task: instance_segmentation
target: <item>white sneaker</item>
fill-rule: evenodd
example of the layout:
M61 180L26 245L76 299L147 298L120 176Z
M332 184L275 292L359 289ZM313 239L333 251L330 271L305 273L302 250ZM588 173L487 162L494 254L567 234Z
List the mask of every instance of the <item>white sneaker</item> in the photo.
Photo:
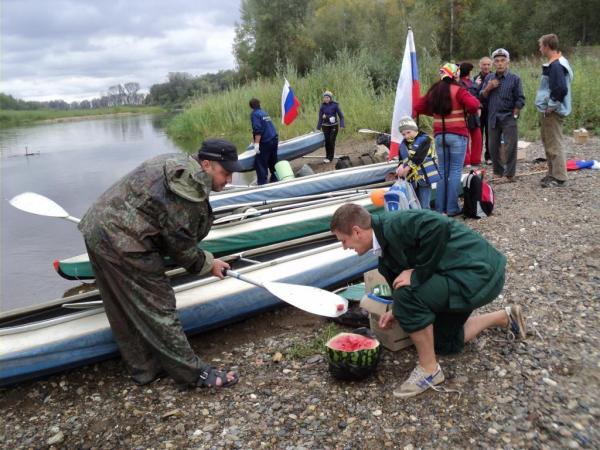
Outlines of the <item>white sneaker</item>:
M434 386L443 382L446 379L438 363L436 370L431 374L427 374L421 366L417 365L409 377L401 386L399 390L393 392L393 396L401 398L409 398L420 394L431 388L437 390Z
M323 158L323 163L329 163L331 162L330 159L326 158L324 160Z

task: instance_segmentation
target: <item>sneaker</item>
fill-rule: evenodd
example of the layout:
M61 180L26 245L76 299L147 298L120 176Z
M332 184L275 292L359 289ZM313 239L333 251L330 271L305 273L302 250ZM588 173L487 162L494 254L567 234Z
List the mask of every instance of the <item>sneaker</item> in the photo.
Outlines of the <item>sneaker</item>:
M409 398L420 394L431 388L438 390L433 386L435 386L441 383L445 380L444 375L439 364L433 374L426 374L423 368L417 365L409 377L401 386L399 390L393 392L393 396L401 398Z
M330 163L331 161L330 159L326 158L324 160L323 158L323 163Z
M485 162L486 165L492 165L492 163L493 163L491 159L487 159Z
M541 182L541 186L544 188L553 187L562 187L566 185L566 181L562 180L555 179L554 177L549 176L546 180Z
M540 182L542 185L547 182L552 178L550 175L545 175L540 181Z
M519 337L522 339L526 339L526 322L521 309L520 305L505 306L505 310L508 317L508 328L514 335Z

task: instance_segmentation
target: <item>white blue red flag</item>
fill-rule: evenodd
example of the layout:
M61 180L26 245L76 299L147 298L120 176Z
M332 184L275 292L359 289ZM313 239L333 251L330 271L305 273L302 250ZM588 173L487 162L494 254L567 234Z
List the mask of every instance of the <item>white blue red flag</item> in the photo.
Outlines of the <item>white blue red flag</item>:
M413 101L417 99L420 95L420 89L418 67L417 63L416 52L412 30L409 28L407 36L405 49L401 67L399 79L397 85L394 109L391 126L391 142L389 160L398 156L399 148L403 138L398 129L400 119L404 116L409 116L414 117L413 110Z
M290 125L294 121L298 114L298 110L300 103L295 96L293 91L289 84L288 80L286 78L283 88L281 101L282 111L282 123L286 125Z

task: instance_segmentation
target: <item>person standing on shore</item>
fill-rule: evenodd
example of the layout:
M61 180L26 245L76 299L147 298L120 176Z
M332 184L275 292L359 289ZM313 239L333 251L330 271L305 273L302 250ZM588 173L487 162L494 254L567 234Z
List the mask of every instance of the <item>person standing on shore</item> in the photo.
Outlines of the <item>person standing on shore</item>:
M133 381L140 386L150 383L166 372L181 386L228 387L239 381L236 372L218 370L199 358L190 346L177 314L175 295L169 279L165 274L165 256L169 258L190 273L211 275L223 279L223 270L230 268L226 262L214 258L212 254L199 248L197 244L208 234L213 222L213 215L209 200L210 191L221 191L231 181L231 173L241 170L235 146L224 139L211 139L204 141L196 157L180 153L160 155L143 163L104 192L85 214L78 226L83 235L105 311L115 340Z
M489 142L494 174L499 177L505 176L509 182L515 181L517 158L518 127L517 122L521 110L525 104L525 97L523 93L522 82L518 75L511 73L508 68L510 57L509 53L505 48L500 48L491 53L496 71L487 75L480 93L480 99L487 104ZM504 165L501 155L501 140L504 140L506 160Z
M487 106L485 102L482 102L480 121L480 126L483 143L483 147L485 150L484 158L487 165L491 165L492 163L491 157L489 151L488 124L487 126L488 119ZM479 98L479 95L485 79L491 72L492 64L492 60L486 56L480 59L479 64L480 72L473 80L474 95Z
M480 125L481 125L480 117L481 113L481 108L474 114L470 114L464 113L467 117L467 127L469 131L470 138L468 142L465 158L465 166L468 168L472 167L476 168L480 166L481 162L482 146L482 137ZM477 89L470 77L470 73L473 68L472 64L468 62L464 62L459 65L460 75L459 84L469 91L473 95L477 98Z
M542 76L536 96L535 105L540 114L541 137L545 152L548 165L548 174L541 179L541 187L564 186L567 181L566 156L563 141L563 119L571 113L571 84L573 77L573 72L567 60L558 49L558 37L554 34L548 34L539 38L539 52L549 61L542 66Z
M393 309L380 317L379 326L386 329L396 320L413 341L418 354L418 364L407 379L393 395L402 398L409 398L418 395L443 382L445 377L435 355L460 352L465 345L485 329L493 327L506 327L519 338L526 338L526 323L520 307L513 304L495 312L471 316L474 310L492 302L502 291L505 279L506 257L479 234L460 222L431 211L421 209L405 210L373 216L363 207L355 204L346 204L337 209L332 218L330 228L345 249L351 249L360 255L371 251L379 257L379 270L392 288Z
M338 130L338 125L342 130L344 127L344 116L338 103L333 100L333 94L329 91L325 91L323 94L323 101L320 108L317 126L318 131L322 129L325 138L326 156L322 163L328 163L332 161L335 155L335 147Z
M461 183L461 176L469 135L464 112L476 114L480 106L479 100L458 84L459 67L452 63L446 63L439 70L440 80L432 85L425 96L416 100L413 106L416 114L424 114L433 116L433 127L439 172L441 178L436 186L435 207L438 212L450 216L456 216L462 213L458 200Z
M255 152L255 169L257 176L257 185L265 185L268 181L273 182L277 181L275 166L277 162L278 136L277 131L270 117L261 107L259 99L253 98L249 101L249 105L252 110L250 118L253 136L253 145ZM268 177L270 171L270 179Z

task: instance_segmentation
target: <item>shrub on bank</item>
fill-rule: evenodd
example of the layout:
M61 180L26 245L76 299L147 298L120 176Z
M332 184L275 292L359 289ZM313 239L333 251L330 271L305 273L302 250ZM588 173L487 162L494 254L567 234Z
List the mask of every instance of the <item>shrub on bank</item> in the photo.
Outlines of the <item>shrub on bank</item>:
M202 140L208 137L224 137L231 140L240 148L244 148L250 143L251 135L248 101L253 97L259 98L263 107L271 116L277 127L281 140L303 134L315 128L322 93L325 89L332 90L346 117L346 130L339 135L340 140L360 137L356 132L360 127L389 132L396 86L395 82L375 88L369 73L368 55L352 55L346 52L340 52L335 60L320 60L313 70L303 77L298 76L293 67L282 68L277 76L272 79L259 79L225 92L200 97L191 102L185 111L172 119L167 128L168 135L187 148L196 148ZM569 59L576 75L572 87L573 111L565 123L565 132L581 127L600 132L600 86L597 82L600 72L600 61L586 56L575 56ZM534 106L535 94L540 80L541 62L538 58L511 62L510 69L521 77L526 98L526 106L522 113L519 132L522 137L530 140L539 138L538 114ZM282 126L280 99L284 76L288 79L302 105L299 116L291 126ZM430 84L436 80L439 63L426 53L419 58L422 95L426 92ZM425 128L430 124L430 120L424 120Z

